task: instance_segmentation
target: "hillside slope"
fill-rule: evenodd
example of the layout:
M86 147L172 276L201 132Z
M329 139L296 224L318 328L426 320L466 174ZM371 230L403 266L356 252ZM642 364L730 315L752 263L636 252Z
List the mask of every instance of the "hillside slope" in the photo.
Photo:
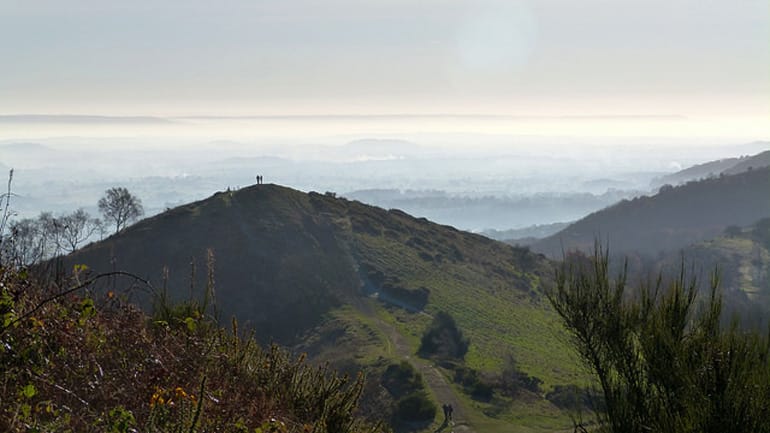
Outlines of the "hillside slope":
M730 225L745 226L770 215L770 168L766 167L730 176L722 176L689 183L677 187L663 186L658 194L622 201L610 207L594 213L572 224L560 232L533 244L533 249L558 258L563 250L576 249L588 250L593 247L595 238L610 243L610 247L614 253L638 252L644 254L656 254L661 251L676 250L688 245L715 237Z
M489 372L500 371L506 358L513 353L521 370L544 381L545 391L556 384L585 383L585 377L568 348L560 326L541 292L552 276L552 267L545 257L480 236L410 216L396 209L390 211L327 195L305 193L274 185L261 185L221 193L201 201L182 206L140 222L117 235L87 247L66 258L65 268L84 263L95 272L120 268L146 277L161 288L166 266L168 292L179 300L202 291L207 283L207 255L212 251L217 309L224 320L233 315L253 329L263 342L275 341L297 347L318 358L348 367L382 365L382 358L399 359L415 354L422 331L438 311L449 311L472 344L464 362L471 368ZM546 420L514 421L519 424L533 422L545 428L562 427L566 417L538 395L531 402L518 405L519 414L532 412L534 405ZM410 349L394 349L395 340L386 335L395 331ZM469 409L470 416L486 417Z
M736 174L751 170L770 166L770 150L769 150L747 158L743 158L734 166L722 172L727 175Z
M695 165L684 169L677 172L653 179L652 186L657 187L667 184L676 185L695 180L711 177L718 176L722 174L728 175L741 173L750 170L770 166L770 150L751 156L746 156L722 159Z
M708 273L718 270L721 289L728 314L725 319L729 320L734 313L742 324L766 329L770 316L770 242L770 217L761 220L747 227L730 227L721 236L689 246L683 250L682 254L671 254L660 261L659 265L675 269L680 264L682 255L688 262L696 264L701 271L701 280L709 277Z

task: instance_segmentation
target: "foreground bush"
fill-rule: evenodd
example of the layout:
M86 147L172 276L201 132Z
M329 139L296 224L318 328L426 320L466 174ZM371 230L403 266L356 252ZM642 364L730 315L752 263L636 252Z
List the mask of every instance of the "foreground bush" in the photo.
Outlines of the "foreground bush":
M623 273L615 280L609 277L608 256L599 249L593 258L570 262L558 275L556 287L548 295L553 306L563 320L581 357L594 373L601 388L603 410L599 414L605 431L618 433L671 432L738 432L753 433L770 432L770 341L765 333L739 331L736 326L725 329L720 326L721 304L715 280L706 298L699 302L698 282L686 278L683 272L666 286L661 279L630 294Z
M348 432L375 431L353 415L364 383L361 376L352 381L325 369L308 366L302 357L294 358L275 346L263 350L252 339L239 338L235 321L231 332L221 329L205 318L203 309L194 303L166 310L164 315L151 319L110 292L100 297L93 297L81 291L61 297L27 280L23 274L0 268L0 401L0 431L155 432Z
M436 411L436 406L429 398L425 391L418 391L409 394L398 400L396 415L399 421L423 423L430 423L435 419Z

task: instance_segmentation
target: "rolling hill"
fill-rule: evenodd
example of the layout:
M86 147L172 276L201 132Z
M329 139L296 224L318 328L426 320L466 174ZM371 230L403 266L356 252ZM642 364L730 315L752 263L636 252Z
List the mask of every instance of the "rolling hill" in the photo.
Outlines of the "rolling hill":
M770 166L770 150L752 156L748 156L728 158L707 162L690 167L668 175L653 179L652 186L657 187L667 184L676 185L694 180L717 176L721 174L738 174L750 170Z
M751 170L770 166L770 150L769 150L747 158L741 158L737 164L721 172L727 175L736 174Z
M651 255L664 251L677 250L691 244L716 237L728 226L746 226L770 215L770 168L766 167L732 175L727 175L691 182L675 187L664 185L656 195L624 200L610 207L591 214L553 235L533 244L532 249L559 258L564 250L574 249L589 250L593 248L596 238L608 243L614 253L634 252Z
M435 400L454 402L467 421L464 431L501 431L517 425L517 431L540 431L569 427L567 415L542 397L556 384L585 383L586 377L568 346L560 325L541 293L553 276L551 264L541 255L393 210L386 210L326 194L304 193L276 185L257 185L234 191L220 192L205 200L181 206L135 224L120 233L87 247L64 259L65 270L82 263L96 273L119 268L147 278L158 288L166 286L170 296L179 300L198 295L208 284L213 287L218 315L226 320L232 315L248 325L263 342L276 341L310 353L314 359L328 361L339 368L354 370L363 366L376 376L389 362L408 359L423 375ZM486 374L502 371L504 360L513 354L522 373L542 379L543 394L531 393L524 399L497 398L483 402L473 401L452 382L452 370L437 367L415 356L423 330L440 310L450 313L471 343L463 365ZM382 389L372 389L370 394L382 393ZM215 269L209 280L207 268Z

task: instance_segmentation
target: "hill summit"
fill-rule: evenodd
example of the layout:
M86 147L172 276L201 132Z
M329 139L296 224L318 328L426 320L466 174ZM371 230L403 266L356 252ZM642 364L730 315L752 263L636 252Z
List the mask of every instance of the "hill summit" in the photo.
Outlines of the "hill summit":
M66 258L67 268L83 263L97 273L119 268L145 277L157 287L167 286L170 297L180 299L202 291L208 282L207 267L212 265L217 309L224 318L234 315L254 328L262 340L292 344L301 341L305 332L322 323L329 312L344 305L351 305L364 296L376 296L410 313L449 311L471 337L472 349L495 353L501 360L505 351L499 343L524 344L532 348L522 357L524 364L534 365L551 357L544 346L531 338L545 329L556 330L553 316L542 297L542 284L553 276L551 266L545 257L480 236L411 216L399 210L386 210L326 194L305 193L271 183L218 193L202 201L184 205L142 221L113 236L85 248ZM539 321L543 328L530 330ZM532 323L517 322L525 318Z

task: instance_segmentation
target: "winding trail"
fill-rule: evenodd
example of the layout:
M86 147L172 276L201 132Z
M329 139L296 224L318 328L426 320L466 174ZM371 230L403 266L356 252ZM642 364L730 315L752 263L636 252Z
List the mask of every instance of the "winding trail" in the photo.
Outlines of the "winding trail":
M476 433L465 416L467 412L451 385L438 369L429 362L412 355L411 347L401 334L390 324L378 317L370 304L371 300L362 299L356 306L359 310L372 320L382 334L386 336L393 349L395 355L410 362L421 374L425 383L440 404L449 404L454 408L453 422L448 425L439 425L434 433ZM439 422L443 421L443 413L439 412L436 418Z

